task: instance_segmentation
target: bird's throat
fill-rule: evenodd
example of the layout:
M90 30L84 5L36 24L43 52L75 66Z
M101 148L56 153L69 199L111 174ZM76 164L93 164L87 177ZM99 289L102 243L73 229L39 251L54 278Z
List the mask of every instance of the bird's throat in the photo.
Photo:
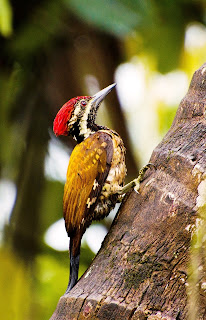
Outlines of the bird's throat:
M92 123L82 120L81 121L77 121L76 123L70 132L70 133L77 142L77 143L81 143L82 141L86 139L92 134L102 129L102 127L97 125L96 123Z

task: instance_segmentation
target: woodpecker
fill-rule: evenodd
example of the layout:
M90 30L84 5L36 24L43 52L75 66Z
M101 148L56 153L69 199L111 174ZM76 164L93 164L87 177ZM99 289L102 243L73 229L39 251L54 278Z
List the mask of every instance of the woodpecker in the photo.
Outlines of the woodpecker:
M70 238L70 272L69 283L66 292L67 293L72 289L77 282L78 278L78 274L81 242L82 236L93 220L98 220L104 218L127 191L134 187L138 190L139 185L148 166L144 167L137 178L124 186L126 173L125 156L125 148L122 139L118 133L104 126L97 125L95 122L97 111L101 102L106 96L117 84L113 84L98 92L92 96L79 96L72 99L65 103L59 111L54 119L53 130L56 136L63 135L67 136L70 135L78 142L72 153L69 162L64 190L63 203L63 211L67 233Z

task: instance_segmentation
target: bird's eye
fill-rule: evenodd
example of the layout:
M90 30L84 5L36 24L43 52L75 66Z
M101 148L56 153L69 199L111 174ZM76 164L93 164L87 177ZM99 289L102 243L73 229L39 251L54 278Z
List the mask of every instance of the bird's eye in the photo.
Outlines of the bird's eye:
M86 104L87 104L85 100L82 100L81 103L82 106L86 106Z

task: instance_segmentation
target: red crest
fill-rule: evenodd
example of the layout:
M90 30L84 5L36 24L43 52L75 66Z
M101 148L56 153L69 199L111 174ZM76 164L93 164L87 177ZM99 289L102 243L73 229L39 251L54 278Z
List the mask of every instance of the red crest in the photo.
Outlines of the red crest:
M89 97L80 96L78 97L72 98L72 99L65 103L62 107L58 112L54 120L53 126L53 130L56 136L63 135L68 135L68 131L67 124L71 117L76 105L79 100L84 99Z

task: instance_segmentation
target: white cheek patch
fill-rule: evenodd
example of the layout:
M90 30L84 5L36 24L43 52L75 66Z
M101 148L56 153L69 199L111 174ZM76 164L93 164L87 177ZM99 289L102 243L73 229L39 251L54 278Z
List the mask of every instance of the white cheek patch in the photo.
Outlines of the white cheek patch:
M84 111L84 113L79 124L80 135L85 137L86 138L92 133L91 128L90 130L87 126L88 122L88 116L91 110L92 105L90 104L92 103L88 103ZM81 111L81 107L79 112L80 113Z
M81 110L81 109L80 105L77 105L74 110L74 114L73 115L69 121L68 125L68 129L71 129L75 123L76 123L78 119L78 115L80 114Z
M69 121L68 126L68 130L70 130L73 126L74 124L77 120L77 115L76 117L75 113Z
M75 108L74 113L74 117L75 115L77 119L78 116L81 112L81 106L79 105L78 104Z

